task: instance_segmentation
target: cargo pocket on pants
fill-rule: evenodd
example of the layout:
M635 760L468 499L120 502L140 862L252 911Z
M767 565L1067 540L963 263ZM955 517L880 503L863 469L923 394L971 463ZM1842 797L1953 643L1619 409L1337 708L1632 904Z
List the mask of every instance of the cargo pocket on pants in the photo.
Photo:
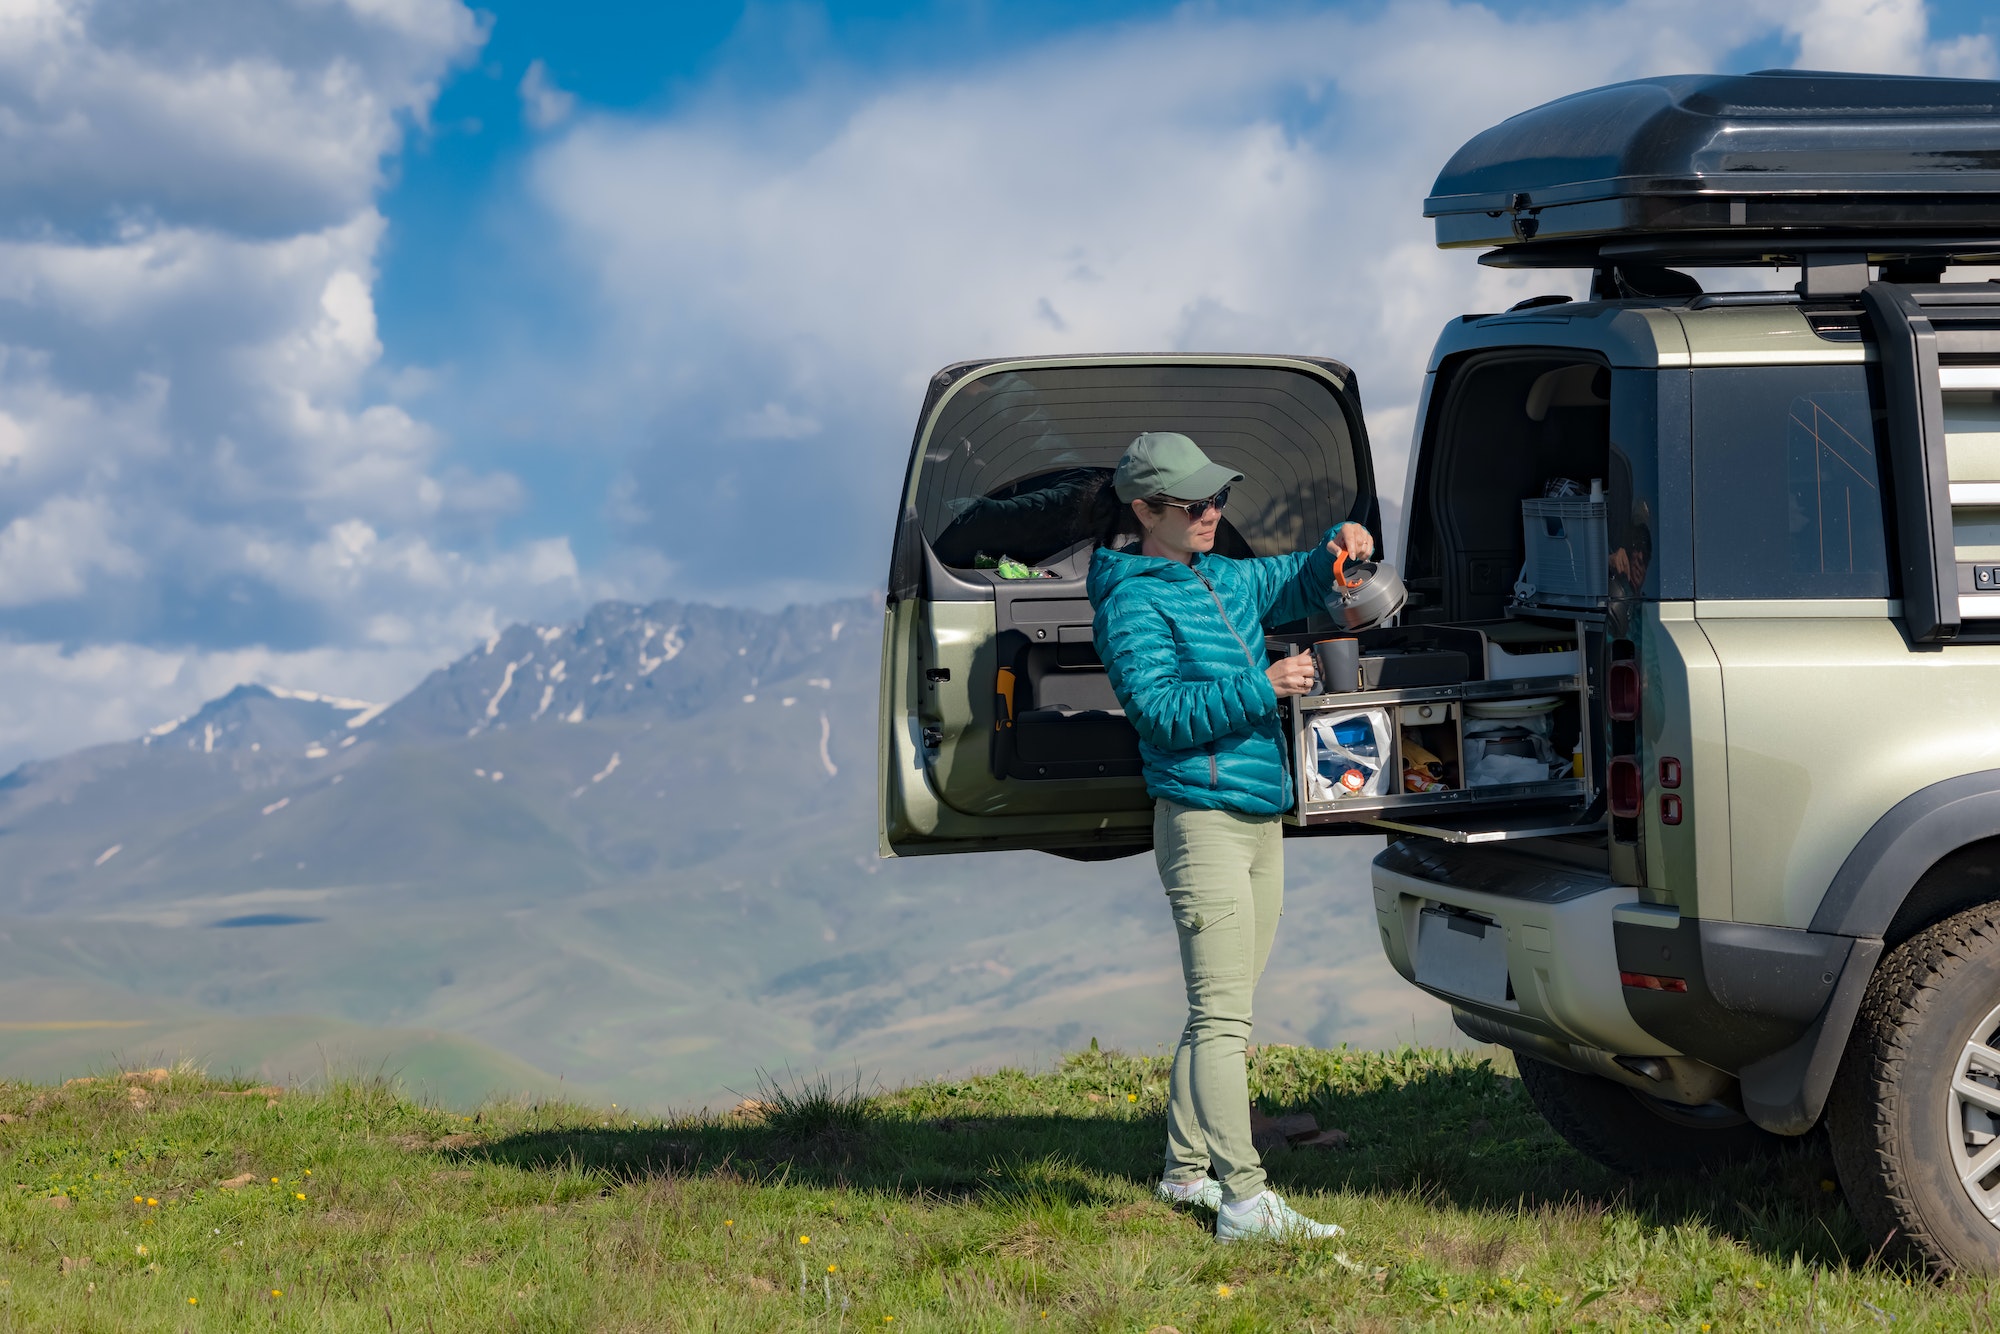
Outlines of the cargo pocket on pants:
M1235 902L1188 894L1169 894L1182 957L1184 974L1191 996L1218 981L1229 979L1242 972L1241 915Z

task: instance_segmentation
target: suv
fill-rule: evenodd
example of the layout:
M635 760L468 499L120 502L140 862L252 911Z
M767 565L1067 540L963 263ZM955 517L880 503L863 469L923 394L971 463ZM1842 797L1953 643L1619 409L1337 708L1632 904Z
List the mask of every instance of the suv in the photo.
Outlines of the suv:
M2000 1270L2000 727L1979 720L2000 705L2000 286L1941 282L1951 265L2000 260L2000 83L1773 72L1644 80L1574 95L1475 136L1446 166L1427 206L1443 246L1488 246L1487 264L1592 270L1590 300L1544 297L1447 325L1425 373L1395 560L1411 596L1396 626L1363 634L1360 688L1293 702L1294 764L1310 777L1328 718L1379 717L1411 782L1355 797L1303 780L1288 834L1389 836L1373 868L1374 906L1386 957L1412 983L1450 1003L1465 1034L1515 1051L1526 1089L1553 1126L1585 1154L1624 1172L1680 1170L1764 1151L1825 1123L1849 1203L1874 1242L1909 1245L1937 1270ZM1338 519L1380 523L1361 402L1349 370L1316 356L1013 358L949 366L931 381L906 478L885 607L879 772L884 855L1030 847L1085 860L1144 851L1151 829L1134 738L1093 652L1084 567L1109 515L1109 469L1140 430L1181 430L1240 473L1218 551L1240 555L1298 550ZM1683 269L1780 264L1804 274L1792 290L1703 292ZM1333 628L1331 620L1277 628L1274 654Z

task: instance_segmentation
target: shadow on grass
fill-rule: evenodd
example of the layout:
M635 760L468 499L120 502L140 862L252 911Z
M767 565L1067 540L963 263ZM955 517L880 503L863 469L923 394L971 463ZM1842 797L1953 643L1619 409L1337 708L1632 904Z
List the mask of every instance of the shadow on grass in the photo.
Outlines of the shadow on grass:
M565 1168L624 1182L659 1176L726 1176L759 1183L841 1188L940 1199L1036 1198L1090 1208L1131 1202L1130 1188L1158 1178L1165 1124L1156 1086L1136 1103L1124 1093L1079 1093L1029 1098L974 1086L933 1085L873 1099L829 1085L761 1101L750 1115L650 1125L579 1127L525 1133L458 1151L458 1155L528 1169ZM1304 1111L1351 1136L1347 1148L1267 1148L1264 1161L1274 1187L1285 1193L1348 1192L1419 1201L1447 1213L1466 1210L1624 1214L1647 1229L1697 1224L1775 1259L1825 1263L1862 1260L1870 1251L1831 1185L1832 1168L1818 1137L1809 1137L1771 1159L1692 1177L1633 1180L1605 1171L1568 1148L1543 1122L1516 1081L1469 1062L1455 1069L1409 1071L1406 1076L1343 1087L1336 1082L1252 1076L1262 1110L1274 1115Z

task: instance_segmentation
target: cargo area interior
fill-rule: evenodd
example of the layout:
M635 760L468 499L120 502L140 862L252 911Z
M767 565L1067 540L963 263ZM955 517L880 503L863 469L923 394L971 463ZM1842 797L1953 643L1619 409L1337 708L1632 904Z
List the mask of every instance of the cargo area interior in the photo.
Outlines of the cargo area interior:
M1459 366L1439 388L1417 477L1404 578L1412 596L1394 625L1359 632L1352 681L1322 680L1317 694L1286 703L1298 800L1290 819L1306 827L1476 812L1481 817L1562 825L1590 818L1599 769L1585 673L1606 593L1605 519L1610 372L1594 361L1543 351L1491 353ZM1359 516L1365 477L1350 420L1324 383L1282 368L1099 367L1038 370L999 377L938 425L919 472L916 506L931 602L991 602L995 632L968 691L991 706L957 727L941 712L941 746L980 746L988 783L1135 779L1141 770L1136 737L1095 654L1085 581L1093 550L1110 537L1121 507L1110 487L1112 468L1137 429L1182 429L1244 478L1234 486L1215 549L1231 558L1300 551L1336 521ZM1330 612L1281 628L1265 645L1275 656L1344 634Z
M1588 705L1587 664L1599 647L1607 583L1605 495L1609 462L1609 370L1573 356L1513 352L1488 355L1453 369L1429 423L1411 503L1404 578L1411 597L1395 627L1360 631L1358 681L1297 702L1294 761L1302 780L1296 822L1312 826L1366 819L1491 832L1525 824L1562 827L1589 809L1603 763ZM1275 637L1273 652L1294 647L1292 638Z
M941 412L919 470L916 501L932 602L992 602L995 615L992 647L969 686L976 699L990 702L991 716L974 718L987 738L975 743L971 727L957 735L988 749L984 768L997 783L1136 779L1140 772L1137 734L1122 712L1093 646L1093 615L1085 585L1091 557L1100 542L1121 545L1133 535L1130 513L1110 486L1115 466L1135 435L1150 430L1186 432L1217 461L1241 472L1217 532L1216 552L1233 559L1295 551L1317 539L1329 520L1351 518L1366 489L1358 472L1357 434L1332 380L1291 365L1110 365L1036 367L975 378Z

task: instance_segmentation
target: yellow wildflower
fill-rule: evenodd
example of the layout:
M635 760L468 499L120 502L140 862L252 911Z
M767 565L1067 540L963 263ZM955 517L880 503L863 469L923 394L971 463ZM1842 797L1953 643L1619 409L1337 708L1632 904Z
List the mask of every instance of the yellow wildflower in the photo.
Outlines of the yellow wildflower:
M827 1273L832 1274L837 1272L838 1268L837 1264L829 1264L827 1267Z
M197 1305L197 1298L194 1296L189 1296L186 1301L190 1305Z
M1128 1102L1137 1102L1137 1097L1136 1093L1128 1093Z
M274 1289L269 1294L274 1298L282 1297L282 1290Z
M295 1199L299 1201L303 1201L307 1198L303 1193L295 1192Z
M279 1184L281 1178L275 1177L270 1178L271 1184Z
M1218 1284L1216 1291L1218 1297L1226 1299L1231 1297L1233 1293L1232 1288L1226 1284Z
M801 1234L798 1239L800 1245L810 1244L811 1239L809 1235Z
M137 1204L141 1204L144 1202L142 1196L136 1195L133 1198L133 1203Z
M135 1253L141 1256L148 1255L148 1249L144 1244L140 1244L135 1247Z
M157 1198L148 1197L145 1201L146 1206L151 1207L156 1207L158 1203Z

